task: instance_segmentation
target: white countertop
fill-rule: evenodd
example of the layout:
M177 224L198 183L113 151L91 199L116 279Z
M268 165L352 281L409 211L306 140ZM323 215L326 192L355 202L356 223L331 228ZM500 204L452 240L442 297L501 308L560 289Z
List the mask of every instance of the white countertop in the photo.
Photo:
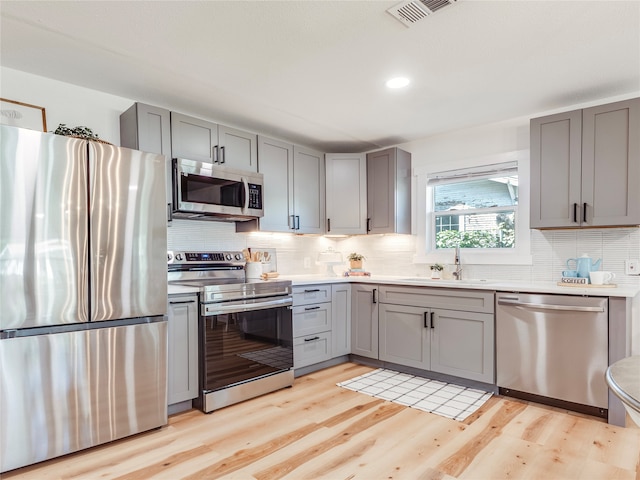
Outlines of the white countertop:
M584 296L633 297L640 294L640 287L629 286L601 287L592 286L590 287L560 286L555 282L538 282L483 280L436 280L425 277L414 277L381 275L346 277L337 276L331 277L324 275L279 275L278 280L291 280L293 286L315 284L352 283L386 284L410 286L446 288L459 288L498 291L515 292L548 293ZM198 293L198 288L194 287L169 284L168 289L168 295Z
M425 277L395 276L381 275L346 277L331 277L323 275L282 275L278 278L292 281L293 286L315 284L340 283L355 283L388 284L411 286L447 288L458 288L513 292L550 293L556 294L601 296L616 297L634 297L640 294L640 287L628 286L605 287L589 286L560 286L555 282L536 282L488 280L464 280L460 281L450 280L436 280Z

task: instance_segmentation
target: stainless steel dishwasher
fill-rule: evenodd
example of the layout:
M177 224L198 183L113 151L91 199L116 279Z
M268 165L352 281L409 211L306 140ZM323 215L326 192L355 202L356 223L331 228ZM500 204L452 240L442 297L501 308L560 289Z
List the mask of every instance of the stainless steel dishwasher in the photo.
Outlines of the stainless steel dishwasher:
M608 299L601 297L586 297L559 295L497 293L496 298L496 375L498 388L501 394L569 409L607 418L608 394L605 378L605 373L608 363Z

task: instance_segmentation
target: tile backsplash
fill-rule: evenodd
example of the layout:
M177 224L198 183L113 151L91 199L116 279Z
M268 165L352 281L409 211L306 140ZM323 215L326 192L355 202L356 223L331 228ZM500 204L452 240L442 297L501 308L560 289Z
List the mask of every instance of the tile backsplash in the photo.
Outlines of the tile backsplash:
M412 261L415 251L415 237L411 235L379 235L336 238L319 236L270 233L236 233L234 223L182 220L174 220L168 230L168 249L173 250L241 250L245 248L275 248L277 252L278 271L283 274L320 274L326 272L326 266L315 262L319 253L330 247L342 253L345 260L344 267L336 266L335 271L339 273L349 267L345 257L351 252L356 251L365 255L365 269L374 273L390 275L427 276L426 265L414 265ZM533 262L531 266L491 265L464 265L466 277L502 280L553 281L559 278L568 258L574 258L586 253L594 259L602 259L601 269L616 273L615 284L640 286L640 276L629 276L624 274L624 260L629 259L640 259L640 228L607 228L603 229L549 230L531 230L531 251Z

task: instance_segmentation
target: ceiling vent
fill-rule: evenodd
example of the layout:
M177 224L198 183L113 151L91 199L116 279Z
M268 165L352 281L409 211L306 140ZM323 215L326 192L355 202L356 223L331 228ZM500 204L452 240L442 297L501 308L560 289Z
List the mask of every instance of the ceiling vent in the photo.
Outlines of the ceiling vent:
M387 12L400 21L405 26L410 27L420 20L428 16L445 7L446 7L458 1L456 0L406 0L386 10Z

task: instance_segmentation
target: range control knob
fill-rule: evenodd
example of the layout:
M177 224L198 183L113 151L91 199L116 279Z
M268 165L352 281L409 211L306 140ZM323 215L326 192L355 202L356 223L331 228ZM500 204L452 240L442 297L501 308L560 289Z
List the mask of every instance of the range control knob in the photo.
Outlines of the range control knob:
M235 256L235 260L242 260L243 256L241 253L236 253Z
M173 258L173 252L169 252L171 251L167 252L167 261L168 263L172 262Z
M229 253L225 255L225 257L227 261L231 261L233 258L232 254L229 254Z
M182 259L182 254L179 253L175 255L175 259L178 261L182 261L183 257Z

